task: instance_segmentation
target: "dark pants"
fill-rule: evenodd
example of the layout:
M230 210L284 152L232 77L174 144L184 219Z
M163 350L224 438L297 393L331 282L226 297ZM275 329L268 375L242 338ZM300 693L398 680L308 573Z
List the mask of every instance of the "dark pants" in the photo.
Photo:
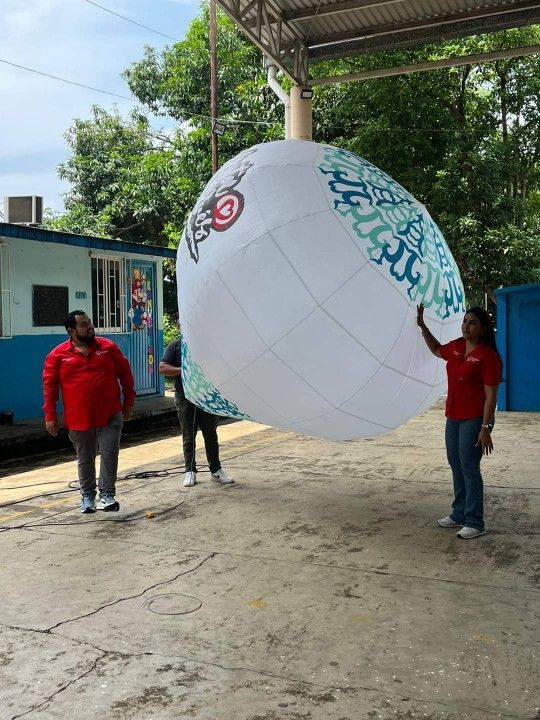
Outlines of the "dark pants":
M123 421L122 412L112 415L107 426L82 431L70 430L69 437L74 446L77 456L77 461L79 482L82 495L96 495L96 471L95 464L96 456L99 451L100 457L99 490L101 496L108 494L115 495L119 450Z
M480 470L480 463L482 456L482 447L475 447L482 424L482 416L472 419L460 421L447 418L445 436L448 461L452 470L454 489L454 499L451 517L456 523L484 531L483 482Z
M221 468L217 431L218 417L198 408L188 400L175 397L175 404L181 429L183 441L183 451L186 471L197 471L195 458L197 429L201 430L203 435L207 460L211 472L215 473Z

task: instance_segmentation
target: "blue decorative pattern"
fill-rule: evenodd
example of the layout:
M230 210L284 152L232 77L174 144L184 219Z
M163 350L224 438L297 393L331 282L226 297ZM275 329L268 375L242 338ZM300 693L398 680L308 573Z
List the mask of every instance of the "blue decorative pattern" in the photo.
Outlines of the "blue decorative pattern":
M325 175L329 176L328 189L338 197L334 202L335 210L348 220L358 239L366 244L369 258L379 265L386 267L395 281L408 283L407 292L412 302L425 304L426 309L434 305L436 314L443 319L453 314L465 311L463 289L457 267L442 234L425 209L400 185L378 168L353 153L330 146L324 146L324 155L319 170Z
M207 380L198 364L194 362L182 336L181 341L181 362L182 380L185 396L194 404L212 414L240 419L251 420L252 418L245 414L233 403L223 398L218 390Z

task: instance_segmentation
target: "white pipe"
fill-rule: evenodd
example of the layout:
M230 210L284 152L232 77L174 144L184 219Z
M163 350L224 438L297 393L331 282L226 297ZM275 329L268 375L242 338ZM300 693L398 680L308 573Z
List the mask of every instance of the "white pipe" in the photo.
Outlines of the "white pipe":
M276 78L277 71L278 69L276 65L270 64L267 69L267 83L284 105L285 113L285 139L290 139L290 100L289 96L279 83Z

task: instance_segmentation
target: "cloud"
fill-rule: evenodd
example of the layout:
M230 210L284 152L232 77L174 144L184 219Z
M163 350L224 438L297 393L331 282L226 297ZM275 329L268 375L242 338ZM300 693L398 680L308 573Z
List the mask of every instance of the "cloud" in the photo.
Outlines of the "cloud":
M2 181L10 190L9 195L16 196L38 195L44 197L45 206L57 211L63 211L63 194L68 191L69 185L64 181L59 179L57 175L50 168L42 172L35 172L7 173L2 175ZM3 195L0 201L5 200Z
M33 0L29 3L22 3L18 0L2 0L2 42L0 48L0 58L80 83L123 95L130 94L121 74L124 69L143 56L145 44L161 48L169 41L101 10L82 0ZM67 84L0 63L0 96L3 102L0 117L0 197L12 194L44 194L45 205L61 207L60 193L68 188L56 177L56 165L70 153L63 136L76 117L87 118L94 103L109 109L116 105L123 115L137 104ZM99 0L109 9L156 29L182 37L189 22L199 11L198 1L189 0L179 3L168 0ZM48 172L35 170L47 154L58 159ZM19 171L13 170L19 158ZM41 189L35 187L37 181L42 183ZM25 177L29 187L24 189Z

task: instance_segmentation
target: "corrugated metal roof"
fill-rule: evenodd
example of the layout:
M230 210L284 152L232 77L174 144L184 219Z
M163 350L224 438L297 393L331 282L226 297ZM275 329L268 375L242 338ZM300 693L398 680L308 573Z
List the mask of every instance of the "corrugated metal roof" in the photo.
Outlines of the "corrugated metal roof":
M220 6L262 50L268 56L285 72L295 80L305 82L310 61L351 56L379 50L417 45L454 38L540 23L540 0L340 0L217 0Z
M39 227L0 222L0 238L17 238L36 241L85 247L92 249L114 251L122 253L134 253L138 255L153 256L176 258L176 251L169 248L143 244L122 240L105 238L51 230Z

